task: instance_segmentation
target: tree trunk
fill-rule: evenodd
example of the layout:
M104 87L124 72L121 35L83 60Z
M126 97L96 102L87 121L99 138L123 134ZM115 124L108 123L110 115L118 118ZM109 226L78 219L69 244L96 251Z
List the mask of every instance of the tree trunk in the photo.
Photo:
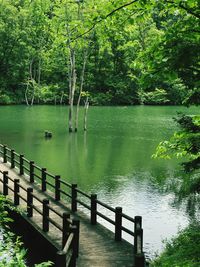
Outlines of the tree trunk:
M78 121L79 109L81 97L82 91L83 90L84 78L85 70L87 58L87 54L88 54L87 50L85 51L84 52L84 58L82 70L81 77L81 81L79 95L77 103L76 111L75 122L75 132L77 132L78 128Z
M84 131L88 130L87 129L87 116L89 105L88 96L85 102L85 106L84 119Z
M31 105L30 103L31 107L34 103L35 97L35 89L34 80L32 80L33 94L32 92Z
M62 92L60 100L60 105L64 104L63 103L64 92Z
M71 72L70 70L71 76L71 83L70 88L71 88L70 92L69 103L69 132L72 132L73 130L73 109L74 99L74 95L76 87L76 82L77 76L76 76L75 59L75 50L72 50L71 48L70 54L71 60L70 58L71 66Z
M27 97L29 86L29 82L28 80L25 92L25 101L27 106L29 106L28 95Z
M28 81L32 81L32 73L33 59L31 59L29 65L29 78L28 76L27 84L25 92L25 99L27 106L32 105L32 100L30 100L30 105L29 103L28 94L30 82Z

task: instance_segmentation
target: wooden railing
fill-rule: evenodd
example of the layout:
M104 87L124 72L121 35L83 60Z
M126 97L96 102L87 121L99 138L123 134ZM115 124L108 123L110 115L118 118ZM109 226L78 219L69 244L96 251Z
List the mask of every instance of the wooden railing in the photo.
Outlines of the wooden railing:
M135 265L138 267L143 267L145 263L145 259L143 251L143 241L142 216L136 216L133 218L123 213L121 207L114 208L99 200L98 199L96 194L92 194L90 195L79 189L76 184L71 184L61 179L60 175L54 175L48 172L46 168L42 168L38 166L32 161L27 160L24 156L17 153L12 149L10 149L5 145L0 144L0 156L2 156L4 163L10 162L10 167L13 168L17 167L20 175L26 174L25 178L28 178L30 183L38 182L42 191L46 191L48 187L52 191L53 189L55 201L59 201L62 200L66 201L66 197L70 199L71 205L71 211L76 212L78 208L78 204L82 206L90 211L90 221L93 225L97 224L97 215L114 226L115 230L115 241L122 241L122 231L130 235L134 238L134 251ZM133 223L132 231L123 225L124 220ZM98 207L102 207L108 211L112 215L108 217L108 216L99 211ZM110 217L114 215L114 220Z
M41 215L42 219L42 232L48 232L51 223L55 227L61 232L62 238L62 242L59 247L63 248L57 252L55 264L56 267L64 267L69 266L71 267L76 266L76 258L78 257L79 241L79 234L80 224L79 220L74 219L70 219L70 214L65 212L61 213L59 212L51 206L47 198L43 199L39 198L33 191L33 187L28 187L26 188L20 184L20 179L12 179L9 175L7 171L0 171L0 181L3 185L3 195L7 196L11 191L13 198L13 202L15 206L19 206L22 199L26 205L26 216L30 218L34 216L33 211ZM50 213L51 212L55 215L57 215L62 222L62 224L51 218ZM42 205L42 209L35 205L35 200ZM22 195L22 191L24 191Z

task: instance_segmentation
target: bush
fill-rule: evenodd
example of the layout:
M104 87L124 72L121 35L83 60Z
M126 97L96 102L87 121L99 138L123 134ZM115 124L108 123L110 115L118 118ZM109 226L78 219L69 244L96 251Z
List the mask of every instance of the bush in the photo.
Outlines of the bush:
M177 237L175 237L170 241L166 242L166 246L164 252L157 258L151 263L151 267L199 267L200 265L200 226L199 222L194 222L188 226L185 230L180 231Z
M177 105L183 104L182 103L186 96L188 89L184 84L182 80L179 78L178 78L171 81L167 84L168 99L169 97L170 103Z
M156 153L152 156L155 158L162 158L169 159L174 156L178 158L187 157L187 162L182 163L186 172L191 172L200 168L200 116L198 115L194 116L190 116L182 114L178 114L180 116L175 119L181 129L180 131L174 133L174 134L169 141L161 141L156 149Z
M143 91L139 93L139 98L141 103L143 104L152 105L156 105L165 104L169 102L168 98L167 97L167 93L164 89L160 89L156 88L155 91L149 92L143 92Z
M12 103L11 98L7 95L1 92L0 93L0 105L4 105L11 104Z
M91 104L94 105L110 105L112 100L112 94L109 92L105 92L107 93L101 93L91 94L90 99Z

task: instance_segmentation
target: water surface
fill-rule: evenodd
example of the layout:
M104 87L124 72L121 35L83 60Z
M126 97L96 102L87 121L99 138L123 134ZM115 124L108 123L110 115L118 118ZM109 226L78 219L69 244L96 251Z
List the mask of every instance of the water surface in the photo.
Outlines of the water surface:
M157 144L162 140L169 138L177 128L172 118L178 110L188 114L198 114L198 109L194 107L189 108L170 106L161 107L147 106L119 107L90 107L88 117L88 132L83 131L82 119L80 115L80 128L77 134L69 134L67 130L67 122L68 112L67 107L53 106L37 106L33 107L19 106L1 106L0 111L0 142L5 144L23 154L29 159L33 160L42 167L46 167L51 173L58 174L68 181L77 183L80 188L88 192L97 193L99 199L115 207L122 206L124 212L131 216L139 215L143 216L143 222L145 250L151 255L162 248L162 239L168 238L177 233L178 229L185 227L188 223L188 217L183 206L178 208L173 205L174 194L163 193L155 181L165 178L173 178L181 175L180 168L177 161L154 160L150 158L154 152ZM54 137L48 140L44 138L44 130L52 131ZM125 235L128 240L133 241ZM109 224L104 224L109 227Z

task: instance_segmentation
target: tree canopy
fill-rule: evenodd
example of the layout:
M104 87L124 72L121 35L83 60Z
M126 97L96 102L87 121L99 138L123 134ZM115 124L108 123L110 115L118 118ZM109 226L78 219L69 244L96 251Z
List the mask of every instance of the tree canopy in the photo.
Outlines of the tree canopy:
M84 58L84 51L88 49L84 78L84 86L81 90L88 92L91 104L109 105L132 104L181 104L184 99L195 91L199 96L200 56L199 46L200 40L200 29L199 25L200 3L196 0L149 1L143 0L128 1L124 0L111 1L105 0L100 1L94 0L37 0L31 1L25 0L9 1L0 1L0 69L0 103L24 102L47 103L68 102L70 97L68 92L69 82L69 42L71 47L76 47L76 65L77 87L74 98L78 99L81 83L81 76Z

